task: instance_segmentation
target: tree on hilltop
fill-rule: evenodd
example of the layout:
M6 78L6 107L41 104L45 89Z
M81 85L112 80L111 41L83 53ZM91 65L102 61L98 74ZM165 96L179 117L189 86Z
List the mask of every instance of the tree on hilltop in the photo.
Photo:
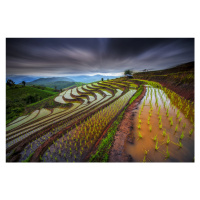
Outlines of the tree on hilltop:
M133 72L132 71L128 69L129 70L125 70L124 73L124 75L129 75L127 74L132 75Z

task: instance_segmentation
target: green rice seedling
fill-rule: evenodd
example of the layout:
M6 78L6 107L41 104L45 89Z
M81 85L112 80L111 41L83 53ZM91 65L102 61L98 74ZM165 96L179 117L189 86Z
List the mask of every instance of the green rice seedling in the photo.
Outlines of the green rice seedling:
M143 162L146 162L146 154L143 159Z
M48 152L46 152L46 156L48 156Z
M148 122L147 122L149 126L150 122L148 118Z
M166 115L168 118L169 114L169 108L167 108Z
M142 136L140 132L138 134L139 139L142 139Z
M179 141L178 145L181 149L183 146L180 140Z
M141 129L141 125L139 123L138 128L139 129Z
M163 135L165 138L166 134L166 128L165 130L164 128L162 136Z
M181 141L184 137L184 132L182 130L182 133L180 137L180 139Z
M178 128L178 123L175 128L175 132L177 132Z
M183 128L185 128L186 127L186 123L183 123Z
M162 122L159 126L160 129L162 129Z
M190 137L193 133L193 129L192 128L189 132Z
M142 122L140 118L139 122L141 125Z
M57 160L57 157L54 158L57 163L58 158Z
M61 156L61 150L59 148L59 153Z
M170 125L173 126L173 120L171 120Z
M192 116L190 120L193 125L194 123Z
M52 160L53 155L51 153L50 156Z
M170 156L168 149L168 145L167 147L166 156L164 157L169 158Z
M182 118L182 116L179 120L179 124L181 122Z
M64 157L66 158L66 153L64 153Z
M177 113L177 117L178 119L180 115L180 111L178 109Z
M157 135L155 135L153 139L155 142L157 139Z
M150 133L152 130L152 125L150 125L149 127Z
M158 139L157 139L155 147L155 150L158 150L159 146L158 148Z
M168 145L170 142L169 133L168 136L166 144Z
M159 116L161 108L161 107L160 105L157 113Z

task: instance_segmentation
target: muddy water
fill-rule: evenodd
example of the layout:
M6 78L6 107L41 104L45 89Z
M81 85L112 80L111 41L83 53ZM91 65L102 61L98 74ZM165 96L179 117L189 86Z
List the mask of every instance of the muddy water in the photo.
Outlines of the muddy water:
M189 121L190 117L186 118L180 110L177 118L178 109L172 104L167 96L162 90L150 87L148 87L146 94L139 106L139 109L135 111L135 115L133 120L134 128L132 132L132 136L134 141L133 144L127 143L125 149L128 154L132 157L134 161L139 162L145 161L148 162L192 162L194 158L194 132L190 135L189 133L191 129L194 130L194 125ZM164 137L163 132L166 129L166 134ZM183 132L184 136L181 140L180 138ZM182 147L179 146L179 141L181 141ZM170 117L173 121L173 125L171 124ZM153 128L150 132L150 125ZM170 142L167 144L168 137ZM169 114L167 117L167 108ZM183 119L179 122L180 117ZM141 111L140 118L139 116L140 110ZM156 95L157 97L157 105L156 102ZM137 126L140 124L141 128ZM149 118L149 125L148 122L148 117ZM140 131L140 137L138 136ZM157 147L157 150L154 149ZM150 103L152 106L151 108Z

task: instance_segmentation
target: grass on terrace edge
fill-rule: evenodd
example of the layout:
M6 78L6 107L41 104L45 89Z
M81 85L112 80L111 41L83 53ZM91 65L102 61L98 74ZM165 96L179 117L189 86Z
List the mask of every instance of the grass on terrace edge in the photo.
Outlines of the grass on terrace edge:
M90 162L108 162L109 158L109 152L113 142L118 126L123 118L124 113L128 106L142 93L143 89L143 85L140 85L140 86L135 94L130 100L128 104L117 118L113 123L112 125L108 130L106 138L102 139L101 143L99 144L98 148L95 153L90 156L89 161Z

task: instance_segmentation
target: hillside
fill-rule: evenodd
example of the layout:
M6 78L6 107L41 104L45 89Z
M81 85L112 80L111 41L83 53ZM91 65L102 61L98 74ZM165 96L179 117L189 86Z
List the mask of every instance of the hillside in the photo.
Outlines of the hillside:
M27 86L25 87L17 85L15 87L11 87L7 86L6 89L6 123L8 123L13 120L17 117L21 115L27 105L37 102L43 99L47 98L56 94L58 94L58 92L54 92L54 90L50 88L47 88L39 89L35 87Z
M168 87L170 89L174 91L183 97L184 97L189 100L194 101L194 62L190 62L175 67L163 70L135 73L133 76L134 79L141 79L159 82L162 86Z

